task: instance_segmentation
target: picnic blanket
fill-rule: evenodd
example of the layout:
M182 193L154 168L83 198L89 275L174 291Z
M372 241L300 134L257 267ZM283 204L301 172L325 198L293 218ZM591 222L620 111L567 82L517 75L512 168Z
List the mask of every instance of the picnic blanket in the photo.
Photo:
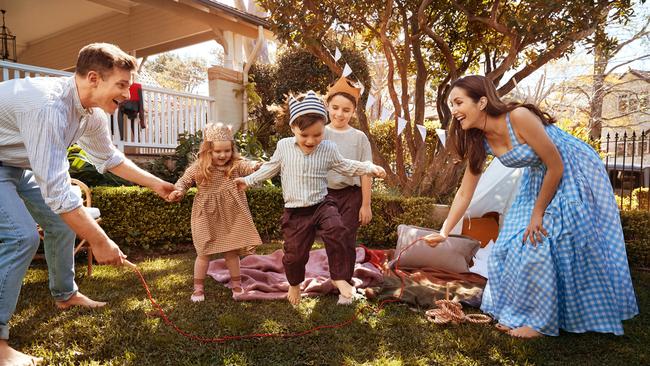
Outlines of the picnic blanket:
M278 250L268 255L250 255L242 259L240 264L242 283L245 293L237 296L236 300L272 300L285 298L289 287L282 264L283 250ZM332 293L339 293L329 277L329 267L325 248L310 251L310 256L306 268L305 279L301 285L303 295L314 296ZM381 270L371 263L364 248L356 248L356 261L352 280L355 287L364 288L371 286L378 286L382 281L383 276ZM209 262L208 275L229 287L230 275L225 265L225 259L219 259Z
M384 276L383 281L380 285L369 288L365 291L368 298L375 298L381 301L390 298L399 298L403 302L421 308L428 308L434 306L436 300L446 299L448 293L449 300L454 300L473 307L480 307L482 296L486 283L486 278L475 273L456 273L434 268L392 268L387 265L394 256L394 250L376 250L366 249L367 255L374 264L381 269Z

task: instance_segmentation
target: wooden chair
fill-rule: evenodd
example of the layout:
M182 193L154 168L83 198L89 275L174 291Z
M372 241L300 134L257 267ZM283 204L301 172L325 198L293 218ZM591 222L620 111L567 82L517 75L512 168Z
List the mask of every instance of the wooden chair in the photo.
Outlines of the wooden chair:
M92 201L91 192L88 186L82 182L76 179L72 178L70 183L74 186L78 186L81 190L81 196L83 200L83 205L88 212L95 221L99 224L101 221L100 213L99 209L92 207ZM74 254L77 254L81 249L86 249L87 253L87 275L90 276L92 275L92 271L93 257L92 249L86 239L81 239L74 249Z
M72 178L71 182L73 189L82 199L84 208L98 224L103 220L101 219L99 209L92 207L92 201L91 192L88 186L79 180ZM87 275L91 277L92 273L93 256L92 249L86 239L81 239L74 248L74 254L76 254L84 248L87 252ZM39 225L38 232L42 241L44 237L44 231ZM42 258L42 255L38 255L34 258Z

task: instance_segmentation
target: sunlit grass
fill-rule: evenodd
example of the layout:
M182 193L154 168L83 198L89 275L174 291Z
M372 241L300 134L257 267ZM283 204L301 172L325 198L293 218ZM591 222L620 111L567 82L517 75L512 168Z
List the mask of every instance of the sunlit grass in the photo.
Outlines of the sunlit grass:
M92 278L85 277L84 266L78 266L78 281L81 291L93 298L110 302L106 308L94 310L74 309L63 312L57 310L47 288L47 271L43 264L37 263L28 271L16 312L11 322L11 345L25 352L44 357L47 364L64 365L407 365L627 365L650 364L650 272L633 272L641 314L625 324L626 335L620 337L598 334L564 334L558 337L526 341L510 338L487 325L463 324L456 326L438 326L426 321L423 314L403 305L390 304L378 312L364 310L360 318L341 328L325 330L294 338L261 338L214 344L201 343L181 336L163 322L149 302L137 276L129 270L97 265ZM138 265L150 286L153 295L172 321L189 333L209 338L256 333L284 334L304 331L320 325L340 323L350 318L359 307L368 305L376 309L377 303L359 302L356 306L344 307L336 305L337 296L306 298L295 309L286 300L238 302L231 299L231 291L215 281L206 281L206 302L191 304L193 254L186 253L139 260ZM280 242L262 247L260 253L268 253L281 247Z

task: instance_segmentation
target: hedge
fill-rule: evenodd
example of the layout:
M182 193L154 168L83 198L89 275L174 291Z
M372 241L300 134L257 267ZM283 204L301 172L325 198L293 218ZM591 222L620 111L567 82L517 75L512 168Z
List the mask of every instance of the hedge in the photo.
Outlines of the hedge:
M138 187L96 187L92 189L93 205L101 210L103 220L101 225L112 239L125 248L156 248L172 249L177 243L191 243L190 217L192 201L196 190L191 188L185 198L179 203L167 203L150 190ZM433 199L424 197L405 198L378 194L372 198L373 219L370 225L361 228L358 237L359 241L368 247L393 248L396 241L396 226L403 223L426 227L440 227L445 216ZM247 196L256 227L264 240L280 239L280 221L283 205L281 189L276 187L265 187L247 190ZM631 266L650 267L650 211L622 211L621 216Z

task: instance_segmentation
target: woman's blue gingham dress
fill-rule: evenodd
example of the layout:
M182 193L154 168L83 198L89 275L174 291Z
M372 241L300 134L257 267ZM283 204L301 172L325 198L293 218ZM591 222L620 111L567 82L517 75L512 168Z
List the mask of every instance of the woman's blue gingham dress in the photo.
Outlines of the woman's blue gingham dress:
M559 329L578 333L590 331L623 334L622 321L639 314L630 275L619 213L607 173L599 156L590 146L553 125L545 126L546 132L559 151L564 165L563 175L556 193L545 212L543 224L549 235L536 247L528 242L522 245L523 235L528 225L546 170L541 160L529 146L517 142L507 114L506 120L513 149L498 158L505 165L511 167L525 167L518 195L507 214L488 262L488 281L483 297L481 309L495 317L501 324L514 328L526 325L546 335L559 335ZM487 152L492 154L486 141Z

